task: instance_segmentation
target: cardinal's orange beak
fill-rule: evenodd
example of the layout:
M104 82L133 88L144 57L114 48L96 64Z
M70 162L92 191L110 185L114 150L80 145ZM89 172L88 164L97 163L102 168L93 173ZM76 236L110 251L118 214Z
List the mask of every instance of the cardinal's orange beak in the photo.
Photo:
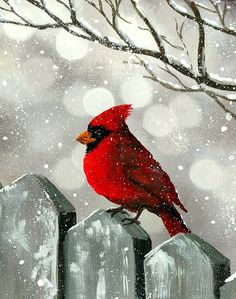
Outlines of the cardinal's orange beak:
M82 144L88 144L95 141L96 139L97 138L92 138L91 136L92 134L90 132L86 131L80 134L80 135L76 137L76 140L80 142Z

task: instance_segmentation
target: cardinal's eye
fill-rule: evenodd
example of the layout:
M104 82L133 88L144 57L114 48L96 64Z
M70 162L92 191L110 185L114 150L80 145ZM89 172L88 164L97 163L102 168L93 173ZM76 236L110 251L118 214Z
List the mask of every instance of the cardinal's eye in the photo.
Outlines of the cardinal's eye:
M92 133L91 134L91 137L96 139L96 144L101 141L110 134L111 131L107 130L104 126L88 126L88 132Z
M96 129L97 130L93 133L96 135L100 136L104 131L100 128Z
M96 126L92 127L89 127L88 130L91 134L92 132L92 137L97 138L101 136L103 136L106 131L104 127L100 126Z

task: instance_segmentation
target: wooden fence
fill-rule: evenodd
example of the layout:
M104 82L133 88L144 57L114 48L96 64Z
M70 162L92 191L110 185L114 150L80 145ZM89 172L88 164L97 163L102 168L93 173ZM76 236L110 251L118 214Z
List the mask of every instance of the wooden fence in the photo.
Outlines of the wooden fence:
M105 211L101 210L96 211L86 219L76 224L76 215L74 207L67 200L46 178L33 175L26 175L0 190L0 299L113 299L210 299L216 298L231 299L236 298L236 280L230 277L229 260L210 245L194 234L183 235L179 234L152 250L150 237L138 224L123 225L122 220L128 214L118 213L113 217Z

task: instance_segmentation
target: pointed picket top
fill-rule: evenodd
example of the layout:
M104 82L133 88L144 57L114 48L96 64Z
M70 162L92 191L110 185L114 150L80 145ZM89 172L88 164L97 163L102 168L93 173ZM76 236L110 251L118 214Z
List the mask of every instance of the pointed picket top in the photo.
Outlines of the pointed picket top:
M229 277L225 280L225 284L220 288L220 298L223 299L236 299L236 271L234 274Z
M69 299L79 298L91 298L108 299L115 298L130 299L145 298L144 289L144 277L143 262L145 254L151 250L151 242L149 237L145 231L137 224L123 225L122 219L130 216L126 213L118 213L113 217L104 210L98 210L91 215L86 219L69 230L65 242L65 256L67 268L66 273L65 290L66 298Z
M28 298L47 299L51 298L56 299L63 298L64 293L63 286L63 253L62 243L64 239L65 233L75 222L75 215L74 208L56 188L53 184L43 177L34 175L25 175L0 190L0 254L1 258L0 267L0 299L8 299L12 298L17 299Z
M178 234L153 250L148 254L145 260L145 268L146 286L147 298L150 299L173 298L178 299L187 299L191 298L206 299L220 298L220 287L224 284L224 280L230 275L230 269L229 267L230 261L212 246L194 234Z

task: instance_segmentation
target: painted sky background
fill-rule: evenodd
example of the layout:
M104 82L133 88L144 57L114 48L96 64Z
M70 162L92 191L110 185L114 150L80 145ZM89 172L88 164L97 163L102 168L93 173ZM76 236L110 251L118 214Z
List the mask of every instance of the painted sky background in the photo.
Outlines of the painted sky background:
M82 220L96 209L114 206L105 199L95 194L84 178L82 164L85 148L75 141L75 136L86 129L93 116L116 104L133 103L134 111L128 121L129 128L151 152L169 174L179 193L182 201L189 211L184 218L195 234L202 237L231 259L233 272L236 268L236 259L235 255L236 241L235 207L236 197L236 137L235 121L209 98L203 94L182 94L168 90L156 83L144 78L145 72L142 67L123 62L132 59L131 54L116 52L93 43L78 39L61 30L51 29L44 31L22 28L11 25L0 25L0 171L0 181L6 185L25 173L34 173L44 175L52 181L72 203L77 209L78 220ZM208 70L221 76L235 78L236 40L229 36L207 29L208 36L206 50ZM175 17L180 20L162 1L143 1L140 4L162 34L168 37L174 43L179 43L175 30ZM146 211L141 218L142 225L152 237L154 246L161 243L169 237L160 219ZM147 44L150 49L156 46L145 31L137 29L134 12L127 6L124 12L125 16L132 24L121 22L123 29L133 37L133 41L139 45ZM187 22L184 31L184 37L194 64L197 45L197 29L191 22ZM83 5L81 0L79 13L96 28L104 28L104 25L95 12ZM22 2L21 8L28 16L42 20L41 16L25 7ZM67 17L62 6L52 6L63 18ZM228 15L228 21L232 26L236 26L234 11ZM168 51L177 57L179 52L170 47ZM186 54L181 58L187 60ZM235 103L231 109L235 111Z

